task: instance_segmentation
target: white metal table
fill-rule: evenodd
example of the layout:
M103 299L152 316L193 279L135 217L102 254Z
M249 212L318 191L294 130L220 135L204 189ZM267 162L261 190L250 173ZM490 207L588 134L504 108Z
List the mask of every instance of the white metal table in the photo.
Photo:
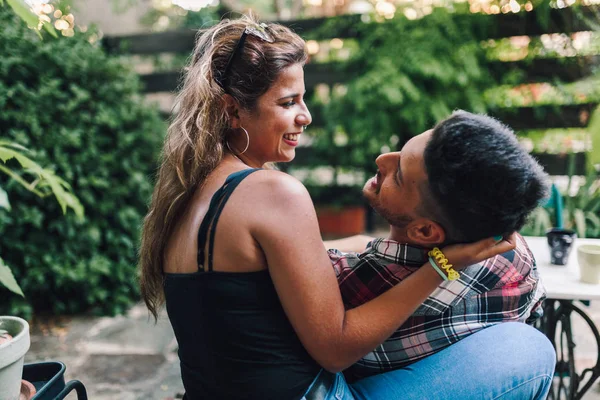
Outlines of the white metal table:
M580 306L576 305L573 301L579 301L585 304L593 300L600 300L600 284L588 284L579 281L579 269L577 259L577 247L583 244L600 244L600 239L576 239L568 260L568 264L564 266L550 264L550 252L546 237L524 237L535 257L542 281L547 291L547 299L544 304L544 316L538 327L548 336L557 351L556 382L551 391L548 399L558 399L579 400L600 376L600 334L593 321ZM575 369L574 350L576 345L573 340L571 317L573 313L578 314L588 325L594 334L598 351L597 360L594 367L584 369L579 376Z

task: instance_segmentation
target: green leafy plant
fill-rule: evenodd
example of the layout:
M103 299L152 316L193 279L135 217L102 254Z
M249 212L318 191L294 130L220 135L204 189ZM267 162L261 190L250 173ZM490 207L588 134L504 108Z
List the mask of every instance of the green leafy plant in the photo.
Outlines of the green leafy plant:
M70 185L63 179L57 176L52 170L44 168L23 154L27 149L17 144L0 140L0 160L6 164L10 159L14 159L18 162L25 173L32 175L36 178L33 182L29 182L16 172L4 165L0 164L0 171L6 174L18 182L25 188L38 196L43 198L53 194L60 205L64 214L71 207L78 217L83 218L83 208L76 196L71 193ZM3 201L0 201L0 207L10 210L10 206L6 192L4 192Z
M597 173L594 169L590 169L583 183L579 187L577 191L573 196L566 193L561 194L564 207L562 214L562 224L565 228L575 230L580 238L600 238L600 218L598 215L600 211L600 181ZM535 236L544 236L547 230L559 224L557 220L560 216L552 202L542 207L538 207L530 216L527 223L521 231L521 234ZM567 188L571 187L574 175L574 170L575 160L574 153L569 153L568 179Z
M574 196L567 196L563 195L567 205L563 214L564 228L575 230L579 238L600 238L600 220L598 213L600 210L600 192L597 178L588 177L585 182ZM533 212L528 221L521 231L522 234L532 236L544 236L547 230L556 225L555 222L555 209L551 207L548 208L540 207Z
M4 141L0 141L0 160L5 164L12 159L16 160L22 169L18 172L5 165L0 164L0 172L9 176L17 182L21 184L24 188L42 198L53 194L60 205L63 213L66 213L67 208L71 208L79 218L83 218L84 212L82 205L72 192L69 184L49 169L45 169L23 154L27 150L23 147L17 144ZM24 297L24 294L16 281L10 269L0 257L0 283L13 292ZM11 208L7 193L0 186L0 207L10 211ZM23 178L19 172L35 176L35 180L30 182Z
M89 42L91 33L78 32L75 36L41 41L5 7L0 7L0 109L0 131L4 140L31 149L27 157L52 171L70 184L86 211L84 220L72 212L63 216L61 203L44 201L7 175L0 174L0 186L10 194L11 212L0 208L0 253L28 298L13 296L0 303L0 312L27 316L34 312L73 313L86 311L101 314L120 314L139 296L136 282L137 246L140 225L152 190L151 178L165 127L156 107L145 105L139 95L139 81L134 71L117 58L106 55L100 46ZM18 160L12 159L7 165L14 169L18 167Z
M595 238L600 237L600 219L597 214L600 209L600 188L597 173L594 171L586 177L585 183L580 186L577 192L574 196L564 196L565 206L565 227L575 230L580 238L590 237ZM569 188L571 183L572 175L569 175Z

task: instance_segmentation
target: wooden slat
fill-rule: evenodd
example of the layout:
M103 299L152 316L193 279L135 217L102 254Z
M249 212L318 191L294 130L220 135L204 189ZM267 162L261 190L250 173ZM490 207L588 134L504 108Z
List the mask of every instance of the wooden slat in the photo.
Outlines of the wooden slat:
M298 34L303 37L313 34L317 30L322 28L326 24L330 24L328 31L333 35L322 38L325 39L336 37L341 38L355 38L359 37L360 25L365 24L362 21L362 15L356 14L347 14L333 17L324 17L304 19L285 21L276 21L276 22L288 27Z
M144 55L161 53L165 52L170 53L188 53L192 51L194 47L197 30L191 30L182 30L141 34L121 36L108 36L102 39L102 43L105 49L110 52L118 52L130 54L139 54ZM335 32L336 37L357 37L357 26L362 23L360 19L361 15L345 15L336 17L335 16L337 29ZM314 18L310 19L283 21L275 21L289 27L302 36L323 26L331 18Z
M489 63L488 66L490 73L497 78L504 76L508 71L521 71L523 75L523 83L550 82L557 80L567 83L576 81L591 75L595 67L600 66L600 56L578 56L576 57L552 58L543 58L523 61L509 62L494 61Z
M585 104L567 105L554 105L529 107L509 108L504 108L490 111L487 113L497 118L516 130L539 129L564 128L579 128L587 126L592 112L597 106L597 103L583 103Z
M545 17L538 15L541 11L537 10L530 12L522 12L515 14L491 15L484 17L489 19L489 25L490 29L486 32L482 31L483 36L479 39L494 38L504 38L514 36L538 36L543 34L556 33L569 33L594 30L594 24L598 24L598 19L597 12L594 7L581 7L575 11L571 8L550 10L548 17L548 21L547 26L540 22ZM467 15L460 17L469 17ZM496 22L493 21L497 18Z
M567 175L568 167L568 154L563 154L534 153L533 155L544 168L545 171L550 175ZM574 174L579 175L586 175L586 153L575 153L575 165Z
M181 78L181 74L179 72L171 71L169 72L162 72L154 73L150 74L140 75L140 79L143 85L143 93L169 92L175 92L177 89Z
M353 74L340 71L334 63L328 64L308 64L305 68L305 84L308 91L312 90L314 86L320 83L324 83L331 84L344 82L350 79ZM175 92L181 80L181 73L176 71L170 71L168 72L160 72L149 74L139 75L143 85L143 92L147 93L164 92Z
M106 51L113 53L135 54L142 55L151 55L165 52L168 53L190 53L194 47L197 30L179 30L163 32L123 36L117 36L103 37L102 44Z
M550 11L547 26L543 26L539 21L538 11L484 16L480 14L457 14L455 18L482 18L482 25L486 28L474 33L482 40L493 38L501 38L524 35L535 36L547 33L563 33L593 30L592 24L589 20L599 22L595 10L591 7L580 7L581 19L571 8ZM104 48L111 52L120 52L132 54L155 54L164 52L179 53L188 53L193 50L196 30L180 30L167 32L119 36L105 37L102 41ZM287 21L280 21L284 25L289 26L304 37L308 36L326 23L330 24L327 37L321 37L325 39L334 37L345 38L356 38L360 31L361 15L344 15L331 18L322 18ZM408 24L419 24L420 21L407 21Z
M564 83L576 81L590 75L595 67L600 65L600 56L583 56L557 59L536 59L527 61L507 62L490 62L488 66L491 74L497 77L503 76L507 71L523 71L523 83L543 82L550 82L558 80ZM333 63L309 64L305 66L305 84L308 91L312 90L318 83L332 84L345 82L358 73L352 73L340 71L337 64ZM175 71L148 74L139 76L143 84L145 93L164 92L172 92L176 91L180 78L180 73Z
M523 75L523 83L550 82L557 80L567 83L576 81L591 75L600 64L600 56L583 56L552 58L541 58L529 60L509 61L490 61L487 65L491 74L497 78L501 77L509 71L521 71ZM324 83L329 84L342 83L358 75L359 71L353 72L341 71L338 63L332 62L317 64L307 64L305 68L305 81L307 89L314 87L317 83Z

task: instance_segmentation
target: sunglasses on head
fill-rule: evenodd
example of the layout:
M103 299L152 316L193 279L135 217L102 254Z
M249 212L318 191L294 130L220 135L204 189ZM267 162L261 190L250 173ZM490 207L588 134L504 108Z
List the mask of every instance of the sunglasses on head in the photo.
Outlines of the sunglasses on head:
M229 58L224 71L220 76L214 78L217 84L226 90L226 82L232 65L236 55L241 54L244 44L248 35L254 36L268 43L274 43L275 40L273 36L269 31L268 24L262 23L260 24L247 26L240 37L237 44Z

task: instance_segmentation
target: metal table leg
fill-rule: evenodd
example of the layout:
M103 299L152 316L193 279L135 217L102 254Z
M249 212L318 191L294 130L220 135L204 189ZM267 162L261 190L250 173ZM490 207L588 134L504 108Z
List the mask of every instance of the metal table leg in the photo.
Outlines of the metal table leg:
M580 400L586 392L600 376L600 333L591 318L579 307L570 300L546 299L544 306L544 316L539 326L552 343L557 352L557 362L554 383L548 398L554 400ZM582 371L581 375L577 374L575 367L574 350L576 346L573 337L571 322L571 317L574 312L583 319L593 332L598 350L597 359L595 366Z

